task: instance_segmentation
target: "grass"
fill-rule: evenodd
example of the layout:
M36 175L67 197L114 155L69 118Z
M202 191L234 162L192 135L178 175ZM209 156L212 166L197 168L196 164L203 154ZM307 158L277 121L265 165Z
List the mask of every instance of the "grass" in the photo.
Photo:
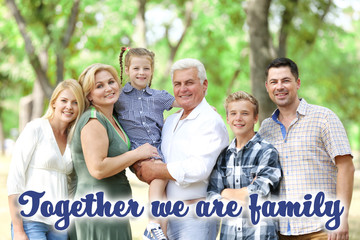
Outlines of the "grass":
M10 158L0 155L0 223L0 238L4 240L11 240L10 231L10 218L9 214L7 197L6 188L6 181ZM356 171L353 195L350 211L349 219L350 235L350 240L355 240L359 239L360 233L360 171ZM136 178L133 174L128 174L129 178L133 191L133 198L141 204L141 205L146 206L147 201L148 197L148 187L146 184L139 181ZM147 224L148 220L144 213L144 216L136 219L130 219L131 223L133 238L135 240L141 240L143 232Z

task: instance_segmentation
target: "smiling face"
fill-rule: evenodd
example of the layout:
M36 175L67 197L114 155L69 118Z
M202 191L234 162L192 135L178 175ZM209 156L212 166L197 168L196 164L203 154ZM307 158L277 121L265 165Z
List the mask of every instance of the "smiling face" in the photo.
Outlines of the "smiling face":
M292 73L289 67L285 66L286 67L271 68L269 69L266 84L266 88L270 98L279 108L285 108L296 104L298 100L297 90L300 88L300 79L296 79Z
M132 86L137 89L140 90L145 88L148 84L152 77L153 71L151 67L151 63L149 57L145 56L132 56L130 60L130 66L125 68L125 72L129 77Z
M227 122L233 132L237 138L247 138L249 141L254 134L254 126L258 119L258 115L255 115L255 107L250 101L246 100L239 100L228 103L227 108Z
M208 83L206 79L204 81L202 85L198 76L198 70L195 68L189 68L187 69L175 70L173 76L173 85L174 95L177 102L184 110L184 115L188 115L194 108L200 104L204 97L207 89Z
M70 123L75 120L79 113L78 103L76 98L70 89L65 89L60 92L60 93L57 98L52 105L52 106L54 110L54 118L67 123Z
M107 106L113 105L118 100L120 93L120 87L118 83L110 72L106 70L101 70L95 74L95 84L94 89L91 90L87 97L90 102L92 102L93 105L98 107Z

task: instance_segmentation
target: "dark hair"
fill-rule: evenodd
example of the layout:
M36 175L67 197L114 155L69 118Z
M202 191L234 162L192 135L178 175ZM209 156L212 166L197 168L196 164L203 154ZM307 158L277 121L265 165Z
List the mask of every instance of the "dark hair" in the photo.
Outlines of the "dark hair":
M268 77L268 73L270 68L288 67L290 68L291 72L295 78L296 80L300 77L299 76L298 68L295 62L288 58L281 57L283 58L277 58L272 61L268 66L265 73L266 75L266 77Z
M154 62L155 54L151 51L145 48L137 48L121 47L121 51L119 56L120 72L120 82L122 85L123 75L123 56L126 51L128 51L125 56L125 61L124 59L125 67L129 67L130 66L131 58L132 57L134 56L139 57L145 56L149 58L151 69L152 74L153 74L154 70ZM152 75L149 83L149 88L151 85L152 79Z

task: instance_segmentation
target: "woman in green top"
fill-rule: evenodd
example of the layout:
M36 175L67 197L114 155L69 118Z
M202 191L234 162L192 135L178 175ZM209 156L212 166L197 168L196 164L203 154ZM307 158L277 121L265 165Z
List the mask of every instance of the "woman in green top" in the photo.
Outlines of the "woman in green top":
M125 173L125 169L138 161L150 158L155 156L158 157L157 149L149 144L145 144L134 150L130 151L130 142L128 138L113 114L114 103L118 100L120 92L120 86L117 72L112 66L96 63L85 69L79 78L86 100L87 111L81 116L76 126L75 131L71 145L71 150L74 166L77 176L77 187L75 195L75 199L79 199L84 197L90 193L104 192L106 200L115 201L131 199L131 189ZM129 220L115 217L111 218L98 218L82 218L76 219L71 236L80 240L111 239L132 240Z

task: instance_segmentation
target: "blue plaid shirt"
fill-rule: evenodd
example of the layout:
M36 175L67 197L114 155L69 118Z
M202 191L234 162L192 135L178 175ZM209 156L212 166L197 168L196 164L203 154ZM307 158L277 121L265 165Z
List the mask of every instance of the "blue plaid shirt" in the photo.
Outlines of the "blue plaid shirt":
M115 105L114 109L118 116L118 120L128 136L131 142L131 149L134 149L146 143L149 143L157 148L161 157L163 157L160 149L161 143L161 131L164 123L163 114L164 110L170 110L175 98L165 90L158 90L147 87L145 89L139 90L131 86L128 82L123 88L119 98Z
M271 144L266 141L257 133L241 150L236 149L236 138L231 143L219 156L215 167L211 175L208 190L208 198L211 202L216 199L221 199L221 191L226 188L237 189L247 187L249 194L256 193L261 197L269 196L269 193L277 189L282 175L277 150ZM267 219L263 218L257 225L253 225L244 211L238 218L223 218L222 221L220 239L255 239L268 240L278 239L277 232L277 226L275 221L271 219ZM252 181L256 177L255 182Z

